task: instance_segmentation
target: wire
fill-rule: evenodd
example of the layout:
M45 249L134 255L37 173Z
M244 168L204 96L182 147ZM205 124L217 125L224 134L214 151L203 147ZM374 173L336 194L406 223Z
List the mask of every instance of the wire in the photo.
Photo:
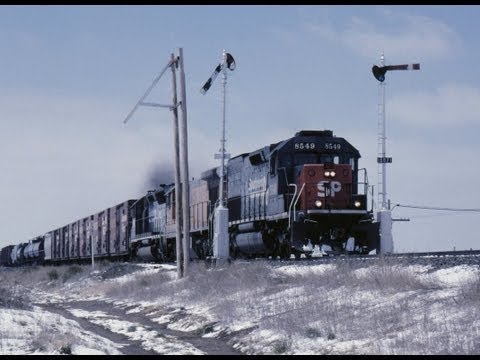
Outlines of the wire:
M408 215L406 216L410 219L416 219L433 218L438 217L453 216L457 215L456 216L466 213L464 212L454 212L451 211L447 212L439 212L427 214L421 214L423 215L418 214Z
M455 208L437 207L423 206L411 205L407 205L397 204L394 206L409 208L413 208L427 210L437 210L444 211L463 212L480 212L480 208Z

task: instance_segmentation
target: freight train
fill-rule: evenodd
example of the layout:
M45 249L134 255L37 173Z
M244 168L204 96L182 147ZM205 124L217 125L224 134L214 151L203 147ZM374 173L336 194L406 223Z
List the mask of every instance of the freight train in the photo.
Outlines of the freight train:
M365 254L379 249L379 225L374 220L373 211L368 209L368 180L366 170L359 168L360 152L344 138L335 136L331 130L304 130L287 139L229 159L227 163L224 190L227 198L230 258L247 257L298 258L302 256L311 257L315 246L329 254L350 253ZM86 261L92 259L116 259L151 258L161 262L175 261L176 257L176 220L175 206L175 185L162 183L158 188L149 191L140 199L131 199L48 232L23 243L7 246L0 250L0 264L6 266L30 264L55 264ZM214 209L219 200L220 178L218 168L212 168L202 173L200 178L190 182L190 256L205 260L213 255L213 237Z

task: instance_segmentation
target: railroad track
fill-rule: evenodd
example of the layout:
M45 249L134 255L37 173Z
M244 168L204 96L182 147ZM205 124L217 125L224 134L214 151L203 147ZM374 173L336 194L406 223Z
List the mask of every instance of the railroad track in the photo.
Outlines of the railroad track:
M322 264L345 262L356 263L361 266L366 265L373 264L377 261L383 261L394 264L409 265L418 265L431 266L433 270L440 268L444 268L462 265L480 266L480 250L467 250L463 251L420 252L398 253L383 255L374 254L370 255L363 255L341 254L322 256L303 257L297 260L293 256L289 259L275 259L262 257L246 259L242 258L229 260L229 263L243 263L247 264L252 262L265 261L271 262L273 266L296 265L306 266ZM215 261L212 259L201 260L197 258L194 262L206 264L207 267L215 266Z
M247 263L264 260L272 262L280 266L289 264L306 265L314 265L324 263L330 263L347 262L368 264L377 261L383 261L407 265L429 265L435 268L450 267L462 265L473 265L480 266L480 250L466 250L464 251L419 252L399 253L384 255L373 254L371 255L359 255L341 254L307 258L303 257L299 259L292 258L288 259L256 258L254 259L236 259L231 262L241 263L243 262Z

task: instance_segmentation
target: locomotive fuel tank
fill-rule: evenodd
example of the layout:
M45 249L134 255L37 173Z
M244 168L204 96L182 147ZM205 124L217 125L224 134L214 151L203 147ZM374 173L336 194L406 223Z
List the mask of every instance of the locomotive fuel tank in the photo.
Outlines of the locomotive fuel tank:
M264 243L264 239L261 231L257 229L254 222L249 222L238 225L237 233L235 237L235 244L237 248L241 253L248 254L261 254L265 253L266 248Z
M262 233L258 231L259 232L253 232L241 233L237 234L236 239L235 237L237 247L242 253L249 254L261 254L265 253L265 247L263 241Z

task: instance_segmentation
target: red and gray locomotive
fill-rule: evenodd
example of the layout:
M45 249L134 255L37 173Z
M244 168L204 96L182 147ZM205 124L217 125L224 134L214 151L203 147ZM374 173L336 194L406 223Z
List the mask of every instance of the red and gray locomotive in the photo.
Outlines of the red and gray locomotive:
M224 188L229 217L230 254L232 258L257 256L279 258L311 256L316 246L325 253L368 253L378 248L378 223L374 222L373 212L367 208L367 170L358 168L360 155L357 149L343 138L334 136L331 130L311 131L305 130L286 140L228 159ZM0 265L21 265L31 263L61 263L88 261L93 257L107 259L123 259L135 257L152 258L158 261L175 261L176 221L176 213L175 188L173 184L162 184L139 199L129 200L46 233L27 242L3 248L0 255ZM202 172L200 178L190 182L190 240L191 256L204 259L213 256L213 236L214 210L219 198L220 179L218 167Z
M289 258L292 253L298 258L303 253L307 256L311 255L315 245L328 249L335 253L353 252L367 253L376 248L378 239L375 235L378 231L377 224L373 222L373 213L367 210L367 194L366 171L358 168L359 151L343 138L334 136L331 130L321 131L300 131L291 138L247 154L243 154L230 160L228 164L228 200L232 254L261 254Z

